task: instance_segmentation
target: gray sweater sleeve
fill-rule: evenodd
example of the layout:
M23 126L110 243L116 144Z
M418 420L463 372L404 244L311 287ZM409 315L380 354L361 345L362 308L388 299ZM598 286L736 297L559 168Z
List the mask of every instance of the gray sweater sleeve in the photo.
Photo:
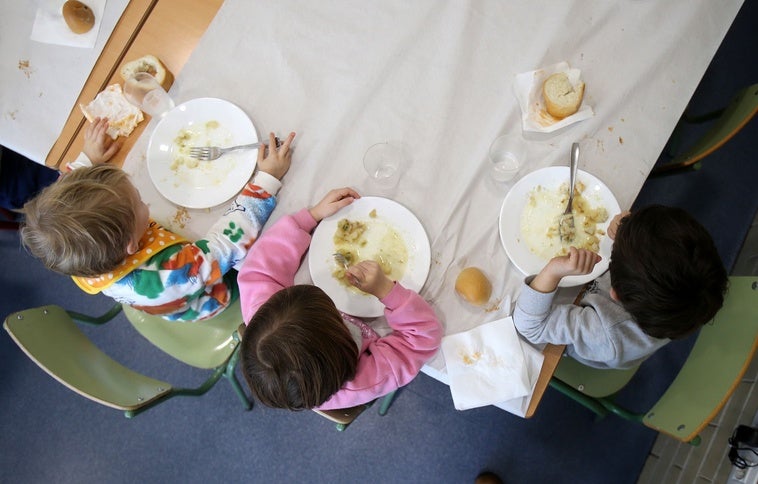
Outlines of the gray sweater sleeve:
M602 362L615 360L617 356L617 349L606 332L599 315L591 305L585 307L567 304L553 306L552 302L556 292L542 293L532 289L525 281L515 307L513 318L517 330L529 341L536 344L547 343L571 345L569 353L578 355L582 360Z
M610 297L610 276L606 273L595 280L587 290L579 306L571 304L552 305L555 293L543 294L529 287L530 277L525 281L514 311L513 317L516 328L531 343L567 344L567 354L587 365L598 368L630 368L638 365L658 349L667 343L669 339L657 339L646 334L621 305Z

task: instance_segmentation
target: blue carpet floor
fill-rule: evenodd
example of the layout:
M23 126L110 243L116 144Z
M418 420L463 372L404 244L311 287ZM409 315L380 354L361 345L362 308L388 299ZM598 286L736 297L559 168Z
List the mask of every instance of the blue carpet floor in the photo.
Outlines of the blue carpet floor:
M0 397L4 405L0 417L0 482L36 483L145 482L355 482L468 483L485 467L499 472L509 482L535 482L634 483L655 435L654 431L611 417L595 424L591 414L559 394L549 390L536 417L527 421L491 407L463 412L454 410L448 387L422 374L400 392L387 416L381 418L373 408L362 415L343 433L338 433L330 422L312 412L289 413L258 406L246 413L225 380L201 398L176 398L129 421L119 412L85 400L48 377L17 348L7 335L0 335ZM0 311L4 315L21 308L51 303L94 314L111 307L109 298L83 295L67 278L50 273L19 249L16 232L1 231L0 236L0 285L4 293ZM179 385L199 384L205 374L176 363L140 337L122 315L103 328L83 328L107 353L128 366Z
M88 401L63 387L36 367L5 334L0 334L0 483L265 482L295 482L468 483L484 468L498 472L507 483L635 483L657 433L612 416L596 423L591 413L549 388L535 418L525 421L493 407L455 412L448 387L422 374L399 393L388 415L380 418L372 408L343 433L313 412L290 413L261 407L245 412L225 380L201 398L177 398L129 421L119 412ZM636 205L662 203L686 208L712 232L726 266L731 269L758 206L758 164L755 153L758 122L754 122L710 159L699 172L651 180L644 186ZM16 232L0 231L0 317L27 308L51 303L92 314L104 311L112 304L107 297L85 295L67 278L48 272L20 249ZM706 111L724 105L738 88L758 81L754 51L758 2L747 1L692 100L696 109ZM199 384L205 373L180 365L150 345L121 316L105 327L84 329L108 353L126 365L178 385ZM680 341L670 344L647 361L620 397L622 401L638 411L646 408L663 392L685 358L693 341Z

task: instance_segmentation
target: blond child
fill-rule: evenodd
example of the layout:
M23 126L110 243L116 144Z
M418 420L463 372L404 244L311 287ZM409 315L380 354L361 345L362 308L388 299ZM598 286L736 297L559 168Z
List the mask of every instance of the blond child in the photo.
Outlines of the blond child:
M22 244L50 269L72 276L77 285L90 294L102 293L142 311L172 320L203 320L218 314L237 297L235 274L231 269L244 258L276 205L276 194L291 163L290 147L295 135L291 133L281 146L277 148L275 135L270 133L268 149L258 151L258 170L220 219L214 224L203 239L191 242L165 229L149 218L149 210L127 174L118 168L103 164L75 169L44 190L24 206L25 221L21 229ZM102 137L108 121L98 120L92 125L88 157L93 161L101 161L114 153L113 145Z

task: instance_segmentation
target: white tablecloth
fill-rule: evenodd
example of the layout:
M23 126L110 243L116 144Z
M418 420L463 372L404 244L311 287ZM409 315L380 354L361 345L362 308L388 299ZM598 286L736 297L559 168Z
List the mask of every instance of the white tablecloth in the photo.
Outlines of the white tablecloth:
M129 0L108 0L94 48L71 47L37 42L30 39L38 5L48 8L48 4L62 5L65 0L40 0L36 1L12 1L2 2L2 13L0 17L0 143L34 161L42 164L59 135L77 98L99 55L127 4Z
M490 142L501 132L521 132L519 107L513 92L514 75L563 61L581 70L587 87L585 100L595 109L595 117L550 134L528 134L528 159L522 174L550 165L568 165L570 143L578 140L582 146L581 167L606 182L623 208L629 208L741 5L741 0L687 0L567 1L539 0L520 2L485 1L465 2L432 0L360 2L338 1L303 2L282 0L276 2L227 0L169 92L178 103L197 97L222 97L240 106L251 116L261 136L272 130L283 136L290 130L298 132L292 167L286 176L277 209L269 222L319 200L329 188L350 185L367 195L385 195L409 207L422 222L432 243L432 263L428 280L421 293L434 306L449 335L501 317L517 294L523 277L509 261L499 241L497 220L502 200L510 184L497 185L489 179L486 157ZM133 174L156 218L191 236L200 236L222 209L184 211L163 200L151 184L145 166L145 153L154 120L127 158L125 169ZM395 190L379 191L368 182L362 166L363 154L372 143L395 139L407 145L412 160ZM472 264L485 269L493 280L495 293L504 300L499 311L486 312L466 305L453 293L454 281L461 268ZM440 354L427 365L432 370L445 370ZM298 279L308 281L306 263Z

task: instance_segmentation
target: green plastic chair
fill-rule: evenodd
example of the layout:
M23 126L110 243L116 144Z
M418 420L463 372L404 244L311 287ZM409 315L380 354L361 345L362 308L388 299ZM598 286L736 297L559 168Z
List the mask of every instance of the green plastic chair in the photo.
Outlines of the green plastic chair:
M202 396L223 377L228 379L246 409L252 408L252 404L236 377L235 370L239 357L239 337L235 330L242 318L238 300L218 316L206 321L195 323L170 322L156 316L147 315L128 306L123 306L124 313L137 330L156 346L175 358L194 367L212 370L210 375L198 388L177 388L168 383L136 372L115 361L98 348L79 328L75 321L93 325L101 325L111 320L122 311L122 304L117 304L101 316L93 317L51 305L10 314L3 325L14 341L35 363L61 383L77 393L98 403L124 411L126 417L130 418L175 396Z
M593 411L600 419L610 412L631 421L638 422L681 441L696 445L700 443L699 433L718 414L734 391L749 365L758 347L758 277L742 277L732 276L724 305L712 322L702 328L688 357L678 374L667 390L649 410L639 413L628 410L615 403L613 398L628 382L637 370L602 370L588 367L567 356L561 360L549 385Z
M669 144L669 151L674 157L671 161L656 167L651 172L651 176L656 176L673 174L687 170L698 170L701 165L701 160L722 146L743 128L758 112L758 84L754 84L739 91L732 99L726 108L699 116L684 115L672 134ZM672 152L678 143L682 128L682 123L699 123L716 119L711 128L696 142L688 149L675 157Z

